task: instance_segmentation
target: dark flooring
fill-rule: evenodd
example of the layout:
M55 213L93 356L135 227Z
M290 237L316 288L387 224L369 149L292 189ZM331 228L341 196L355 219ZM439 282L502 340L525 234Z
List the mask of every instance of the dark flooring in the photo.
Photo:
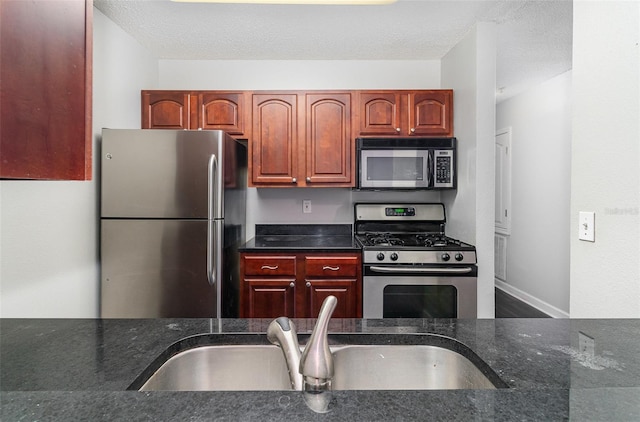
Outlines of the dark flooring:
M535 308L510 295L499 288L495 288L495 318L550 318L550 316Z

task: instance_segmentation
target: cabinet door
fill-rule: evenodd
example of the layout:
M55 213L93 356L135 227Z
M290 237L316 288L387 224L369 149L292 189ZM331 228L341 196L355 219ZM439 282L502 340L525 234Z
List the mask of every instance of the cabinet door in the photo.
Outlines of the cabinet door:
M306 308L308 313L305 317L310 318L317 318L324 299L331 294L337 298L337 303L336 308L333 313L332 318L358 318L357 305L358 296L357 291L357 279L307 279L305 283Z
M252 119L253 123L251 147L249 163L251 175L250 186L295 186L298 181L298 143L297 94L261 94L253 94L252 105Z
M185 92L175 91L142 91L142 129L190 129L190 94Z
M241 318L276 318L282 316L295 317L295 278L252 278L243 280L244 292L243 298L241 301Z
M409 94L409 135L440 136L450 137L453 136L453 90L434 90L432 91L420 91Z
M21 179L70 180L91 180L92 176L92 32L93 5L90 1L80 0L56 1L10 1L0 0L0 83L1 87L0 104L0 178Z
M371 135L398 135L401 131L401 94L395 92L385 91L364 91L359 93L358 109L360 125L359 134L364 136Z
M223 130L232 135L245 135L245 124L247 109L245 103L245 94L240 92L203 92L198 94L196 124L196 128L201 129L216 129Z
M339 302L332 316L338 318L360 318L362 314L361 258L359 254L317 254L305 256L305 288L304 292L305 300L304 305L307 313L304 317L316 318L325 298L330 295L335 295Z
M306 103L305 117L306 131L306 138L304 143L305 153L305 182L307 186L329 185L334 186L353 186L352 182L353 178L351 118L351 93L314 93L305 95Z

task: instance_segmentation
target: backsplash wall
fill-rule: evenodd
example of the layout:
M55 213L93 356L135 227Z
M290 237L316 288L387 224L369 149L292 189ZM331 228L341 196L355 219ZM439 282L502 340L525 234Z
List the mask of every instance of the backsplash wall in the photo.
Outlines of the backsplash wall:
M440 202L440 193L427 191L404 192L378 191L371 192L359 191L343 188L249 188L247 195L247 240L254 236L255 224L321 224L325 223L344 224L353 224L353 204L357 202ZM311 213L307 214L302 212L302 206L303 200L311 200Z

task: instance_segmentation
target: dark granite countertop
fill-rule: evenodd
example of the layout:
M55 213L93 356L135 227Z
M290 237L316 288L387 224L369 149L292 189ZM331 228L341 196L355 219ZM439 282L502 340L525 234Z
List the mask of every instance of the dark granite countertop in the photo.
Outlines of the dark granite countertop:
M4 421L32 421L89 420L93 421L146 420L162 421L203 420L309 421L322 420L375 421L402 420L497 420L502 421L525 420L548 421L563 420L640 421L640 320L501 319L491 320L424 320L420 319L350 320L332 319L330 332L365 333L375 342L390 335L411 336L418 342L439 335L455 339L472 349L510 387L493 390L383 391L334 391L330 413L318 414L308 409L300 392L275 391L263 392L140 392L125 390L147 366L177 340L200 334L221 338L227 333L235 335L256 333L256 341L263 341L269 320L157 319L153 320L3 319L0 324L0 419ZM594 354L581 350L580 332L595 340ZM314 320L294 320L302 337L309 332Z
M361 249L352 234L352 226L348 224L293 224L289 225L255 225L255 236L239 248L241 252L272 252L281 251L288 252L295 251L332 252L347 252Z

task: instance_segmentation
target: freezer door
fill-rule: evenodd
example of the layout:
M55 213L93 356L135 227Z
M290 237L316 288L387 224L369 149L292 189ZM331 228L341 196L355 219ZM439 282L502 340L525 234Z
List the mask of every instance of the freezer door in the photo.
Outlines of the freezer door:
M102 267L101 280L101 317L106 318L170 318L217 317L220 282L211 286L207 280L207 220L106 220L102 219L101 224L102 235L101 242ZM222 269L220 265L215 270L220 278Z
M198 131L103 129L102 134L101 167L101 217L108 218L223 218L222 177L217 175L225 170L225 146L236 142L222 131ZM216 191L221 193L218 198L213 198L213 184L217 185Z

